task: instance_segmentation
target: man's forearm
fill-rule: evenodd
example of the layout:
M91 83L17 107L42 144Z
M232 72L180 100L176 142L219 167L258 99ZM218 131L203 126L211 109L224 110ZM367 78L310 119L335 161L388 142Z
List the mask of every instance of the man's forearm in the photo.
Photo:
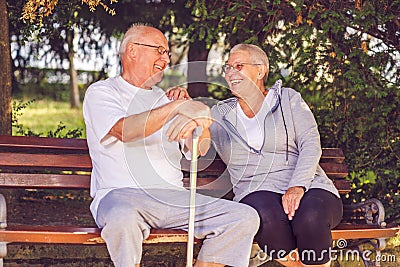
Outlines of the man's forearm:
M152 134L160 129L169 121L178 114L177 106L183 101L174 101L158 108L137 114L131 115L127 117L120 119L112 128L109 133L109 134L114 136L123 142L130 142L142 139Z

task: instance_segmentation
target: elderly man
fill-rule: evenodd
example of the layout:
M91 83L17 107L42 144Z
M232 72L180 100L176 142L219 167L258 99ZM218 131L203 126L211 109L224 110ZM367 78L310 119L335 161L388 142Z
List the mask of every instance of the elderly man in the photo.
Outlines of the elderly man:
M91 181L91 194L93 198L91 210L97 224L102 229L102 235L115 266L139 266L142 253L142 241L148 237L151 228L168 228L188 230L189 210L189 191L183 188L180 166L181 152L179 144L183 142L184 152L191 148L191 133L199 124L204 129L200 140L199 150L202 155L208 150L211 120L209 108L204 104L187 98L185 90L182 94L175 90L170 100L162 90L154 85L162 80L163 73L170 61L167 41L163 33L157 29L143 25L133 25L125 34L120 47L120 57L122 65L122 72L120 76L97 82L91 85L86 92L83 110L86 126L89 149L93 165ZM255 210L247 205L200 195L196 195L197 204L195 218L195 237L205 239L194 266L247 266L252 242L259 225L259 219Z

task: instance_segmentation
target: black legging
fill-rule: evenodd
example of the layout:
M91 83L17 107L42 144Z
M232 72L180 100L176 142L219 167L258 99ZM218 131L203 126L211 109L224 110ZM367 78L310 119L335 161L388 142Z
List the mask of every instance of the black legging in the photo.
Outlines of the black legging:
M342 200L326 190L318 189L310 189L304 195L292 221L288 220L288 216L284 212L282 204L282 194L266 191L259 191L251 193L243 198L240 202L250 205L257 210L261 220L259 230L255 237L255 240L263 250L274 259L286 257L293 250L297 248L301 261L305 264L314 265L323 264L329 261L330 257L329 249L332 244L331 229L335 227L341 220L343 212Z

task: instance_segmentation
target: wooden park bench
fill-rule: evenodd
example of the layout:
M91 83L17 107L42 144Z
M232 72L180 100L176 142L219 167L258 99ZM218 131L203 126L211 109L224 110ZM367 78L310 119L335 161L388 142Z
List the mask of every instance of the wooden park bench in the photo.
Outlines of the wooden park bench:
M27 189L88 190L90 186L91 161L88 152L87 144L85 139L66 139L33 137L0 136L0 189ZM101 230L94 226L86 226L66 224L62 226L54 225L50 222L46 225L18 225L12 222L7 222L7 204L4 197L0 194L0 266L2 266L2 258L6 257L8 243L82 244L88 245L104 243L100 235ZM397 235L399 231L399 226L386 226L384 208L380 201L376 199L370 199L364 202L345 206L344 210L345 215L341 224L332 231L333 240L346 240L346 249L362 249L361 244L372 243L377 254L385 248L386 239ZM212 195L219 192L225 192L229 178L225 175L221 175L225 170L225 164L218 158L212 159L206 157L198 162L199 169L197 186L199 192ZM350 192L350 183L344 178L348 175L347 166L343 163L344 156L341 150L336 148L324 148L320 164L327 174L334 182L340 193L344 195ZM148 239L143 242L148 244L161 243L187 242L187 235L184 231L168 229L153 229ZM188 187L189 173L185 171L184 185ZM187 170L190 163L182 159L182 168ZM363 261L368 266L373 266L377 262ZM343 244L336 242L336 248L343 248ZM225 197L229 198L231 194L227 193Z

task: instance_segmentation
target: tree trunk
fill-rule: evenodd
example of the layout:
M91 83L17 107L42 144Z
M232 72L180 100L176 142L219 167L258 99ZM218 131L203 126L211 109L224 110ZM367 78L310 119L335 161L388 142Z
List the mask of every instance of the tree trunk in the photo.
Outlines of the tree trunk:
M77 70L75 69L74 60L74 53L75 55L73 44L74 34L74 30L70 30L72 31L68 31L67 35L68 53L69 66L70 82L69 86L70 92L70 104L71 108L79 108L81 104L80 101L79 93L78 80Z
M6 0L0 0L0 64L1 68L0 75L0 134L5 135L12 135L12 100L11 91L12 87L11 80L11 53L10 49L9 28L8 16Z
M209 96L208 87L208 79L206 71L207 62L209 51L206 46L206 43L203 39L202 41L198 41L191 43L188 52L188 90L191 97Z

